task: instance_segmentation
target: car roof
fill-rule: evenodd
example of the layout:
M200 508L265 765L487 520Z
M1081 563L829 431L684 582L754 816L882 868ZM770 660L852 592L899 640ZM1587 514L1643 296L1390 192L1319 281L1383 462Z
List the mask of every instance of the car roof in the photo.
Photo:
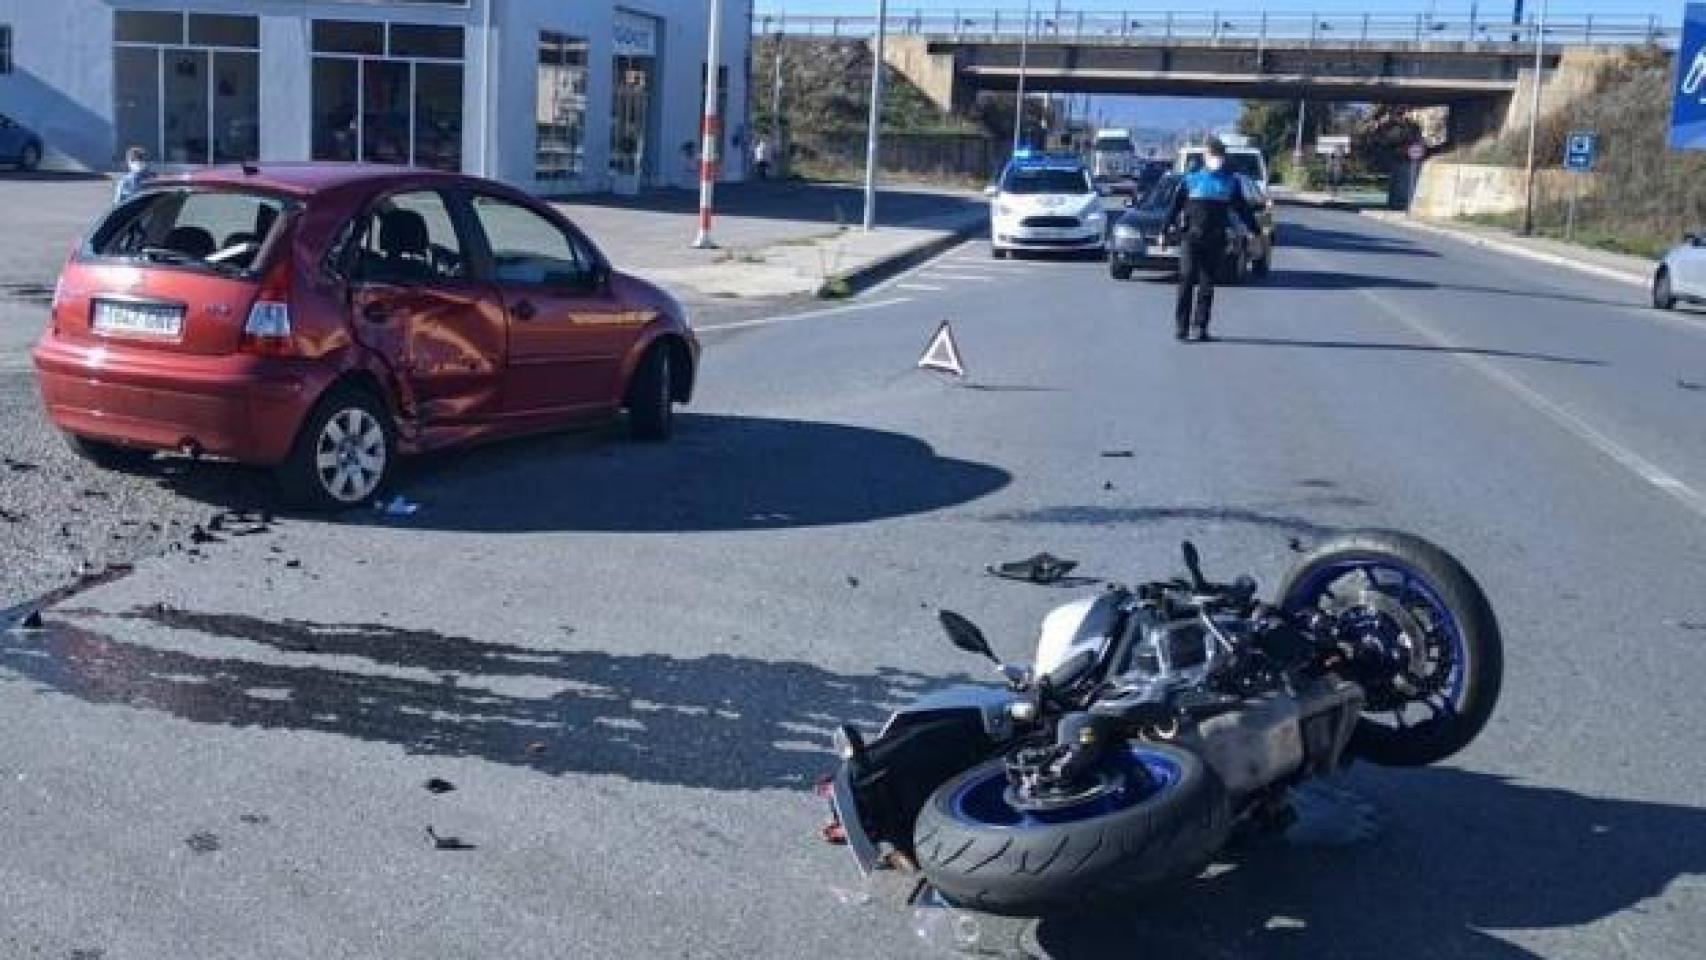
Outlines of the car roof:
M370 185L379 189L410 184L484 184L476 177L422 168L392 165L314 161L268 162L263 160L247 168L241 165L220 165L182 174L158 176L149 186L195 185L256 188L303 197L354 185Z

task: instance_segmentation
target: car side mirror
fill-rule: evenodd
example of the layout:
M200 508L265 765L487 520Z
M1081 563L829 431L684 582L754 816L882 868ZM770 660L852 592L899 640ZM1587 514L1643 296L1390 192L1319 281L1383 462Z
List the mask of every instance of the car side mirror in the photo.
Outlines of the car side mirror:
M999 194L999 188L995 185L991 184L986 186L983 190L983 196L990 198L996 198Z

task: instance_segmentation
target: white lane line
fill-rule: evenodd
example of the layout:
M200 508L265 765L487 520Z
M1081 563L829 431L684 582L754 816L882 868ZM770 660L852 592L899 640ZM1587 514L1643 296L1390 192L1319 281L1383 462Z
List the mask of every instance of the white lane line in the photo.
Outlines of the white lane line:
M1481 356L1463 352L1468 348L1442 335L1429 324L1388 303L1371 291L1363 289L1357 292L1385 313L1509 392L1530 407L1580 439L1701 517L1706 519L1706 496L1663 468L1599 431L1573 412L1542 394Z
M932 280L942 280L956 282L970 281L975 282L995 282L998 278L990 276L958 273L949 273L942 271L932 271L927 274L923 275L923 279Z
M864 292L863 296L874 296L885 292L899 284L915 277L921 272L944 263L948 257L960 255L967 243L976 242L968 238L960 243L950 247L931 257L873 286Z
M920 283L909 282L896 284L895 289L911 291L932 292L939 292L943 290L943 287Z
M694 329L704 332L760 327L793 321L873 309L910 302L912 297L894 297L882 300L857 303L823 309L819 310L710 325L699 325Z

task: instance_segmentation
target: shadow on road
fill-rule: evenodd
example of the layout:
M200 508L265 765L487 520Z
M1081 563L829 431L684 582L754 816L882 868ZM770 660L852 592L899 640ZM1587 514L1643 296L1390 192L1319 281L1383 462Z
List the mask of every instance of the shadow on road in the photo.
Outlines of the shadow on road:
M1674 882L1706 873L1706 811L1693 807L1589 797L1561 789L1522 785L1500 777L1452 769L1434 768L1377 775L1394 781L1390 802L1397 822L1377 841L1340 849L1298 849L1282 845L1247 851L1232 863L1232 871L1114 916L1042 923L1037 938L1052 960L1130 956L1136 944L1144 955L1186 960L1259 957L1269 960L1379 957L1388 960L1431 960L1442 957L1508 960L1538 956L1499 938L1495 931L1567 928L1595 923L1660 895ZM1625 943L1619 953L1659 955ZM1680 919L1672 921L1672 934L1681 938Z
M1279 225L1278 234L1281 247L1298 247L1331 252L1373 254L1391 254L1438 258L1440 254L1419 246L1411 241L1365 233L1351 232L1310 226L1288 221Z
M1428 344L1412 344L1376 342L1305 340L1258 337L1221 336L1216 342L1224 345L1263 346L1432 353L1525 360L1583 366L1605 366L1606 360L1561 356L1549 354L1475 347L1450 347Z
M690 658L531 648L379 625L275 621L152 605L116 618L194 635L253 643L258 658L204 655L126 642L87 626L51 619L44 633L0 635L0 667L50 691L97 704L120 704L204 724L314 731L399 746L409 753L477 758L548 773L614 774L639 781L724 790L810 787L831 764L830 731L844 721L874 727L897 705L944 681L885 667L872 675L838 674L807 663L718 655Z
M827 423L739 416L684 413L678 416L676 436L666 444L632 444L620 438L620 428L540 437L406 462L396 485L423 509L396 524L407 529L506 532L571 530L638 533L785 528L856 523L927 512L976 500L1008 485L1012 476L997 467L938 456L926 442L903 434ZM169 459L158 462L166 484L186 496L237 509L267 502L271 494L265 473L227 465L190 463ZM374 512L360 508L328 519L372 523Z
M1052 506L993 514L986 519L1000 523L1084 526L1151 525L1182 522L1197 524L1251 526L1300 535L1325 536L1336 532L1335 528L1322 525L1295 515L1265 512L1254 508L1223 506L1176 506L1130 507L1087 505L1057 505ZM1310 498L1309 506L1368 507L1368 501L1350 497Z
M719 185L716 194L717 217L789 220L844 226L858 224L863 214L863 189L856 184L795 181L774 181ZM888 226L908 225L924 217L988 211L988 201L980 196L947 194L924 191L914 193L902 190L886 192L877 207L876 223ZM598 207L696 215L700 205L697 189L656 189L634 197L611 194L576 195L558 202L572 219L576 207Z

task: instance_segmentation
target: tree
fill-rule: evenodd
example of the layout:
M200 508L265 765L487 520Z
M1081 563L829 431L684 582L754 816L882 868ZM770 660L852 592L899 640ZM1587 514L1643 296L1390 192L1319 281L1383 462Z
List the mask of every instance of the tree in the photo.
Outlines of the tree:
M1298 102L1294 100L1244 100L1238 124L1239 132L1248 137L1272 159L1290 154L1295 148L1297 140ZM1351 112L1349 108L1341 104L1309 102L1305 111L1304 138L1306 145L1323 132L1335 132L1341 129Z

